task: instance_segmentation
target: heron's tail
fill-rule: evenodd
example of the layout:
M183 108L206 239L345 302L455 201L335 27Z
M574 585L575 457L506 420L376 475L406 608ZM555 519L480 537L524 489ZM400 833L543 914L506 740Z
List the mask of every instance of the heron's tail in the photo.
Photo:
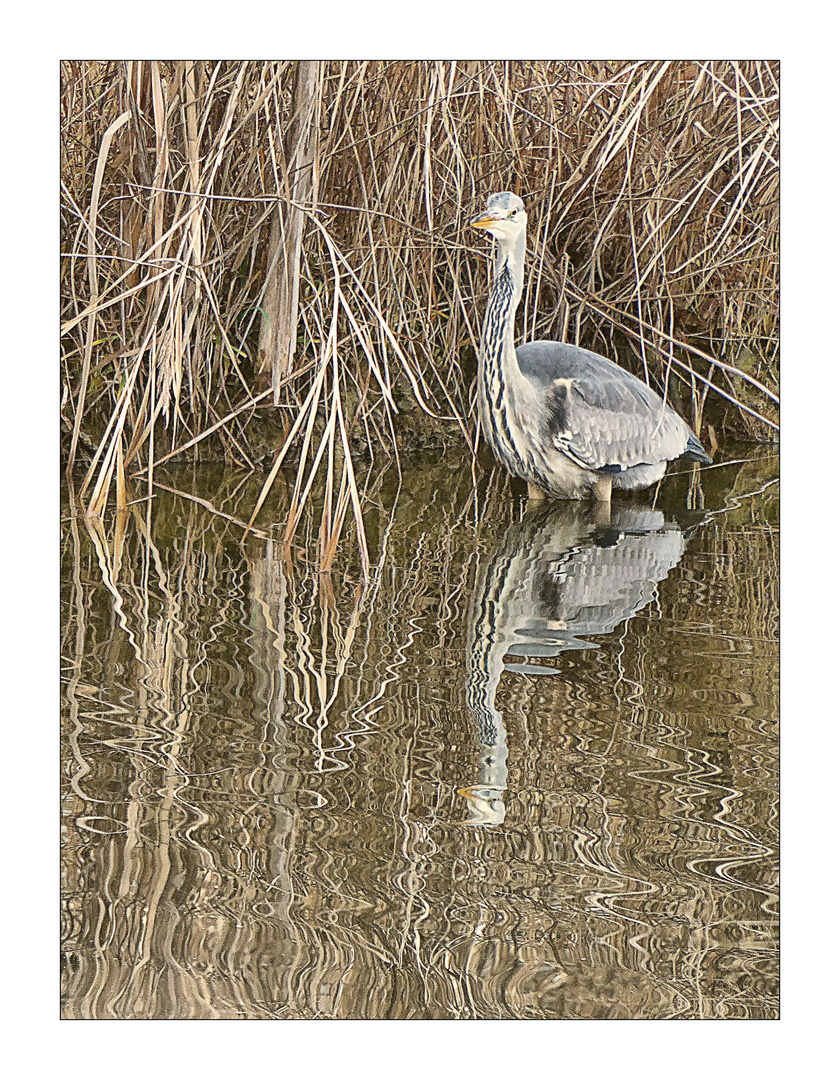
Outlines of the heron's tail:
M699 441L694 434L690 432L687 445L682 457L693 461L697 461L706 464L712 464L711 459L705 451Z

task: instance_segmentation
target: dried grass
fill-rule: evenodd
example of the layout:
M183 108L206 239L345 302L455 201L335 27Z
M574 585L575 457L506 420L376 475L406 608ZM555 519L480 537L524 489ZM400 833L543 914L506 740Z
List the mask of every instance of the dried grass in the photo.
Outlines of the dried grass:
M153 489L155 463L203 444L250 470L258 463L247 426L258 404L273 396L283 428L264 495L284 462L298 461L285 532L290 543L318 469L329 475L321 534L321 566L328 569L349 510L366 560L362 510L352 460L361 451L398 456L398 415L420 410L472 441L474 353L487 287L486 253L463 224L491 190L514 189L526 199L530 216L530 255L520 320L523 337L559 338L615 354L670 395L698 430L716 397L732 406L725 420L753 438L771 437L778 421L778 65L770 62L70 62L63 68L62 115L63 372L68 471L84 449L88 461L81 489L89 514L101 514L112 492L120 505L131 499L131 476Z

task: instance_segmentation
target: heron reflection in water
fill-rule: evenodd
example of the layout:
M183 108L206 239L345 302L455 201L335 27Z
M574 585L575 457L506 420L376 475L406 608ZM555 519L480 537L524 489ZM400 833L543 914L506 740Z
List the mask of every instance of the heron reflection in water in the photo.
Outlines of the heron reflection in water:
M596 649L598 645L580 636L606 635L655 599L657 584L678 564L686 547L683 530L658 510L630 505L615 508L610 516L572 503L556 503L538 508L508 529L500 545L480 564L470 610L467 649L467 703L476 720L481 753L479 783L458 792L468 800L469 824L492 825L504 821L504 795L507 785L507 752L505 725L494 699L503 671L542 676L558 673L556 668L526 662L529 658L551 658L566 650ZM505 656L522 657L525 661L505 662Z
M662 479L668 462L679 458L712 463L691 429L649 386L607 358L590 351L555 341L536 341L514 348L514 319L523 288L527 217L522 200L511 192L491 194L485 210L470 222L473 227L487 232L497 241L494 280L484 320L479 353L479 400L482 431L498 460L514 475L527 480L530 498L580 499L591 495L609 505L613 488L638 491Z

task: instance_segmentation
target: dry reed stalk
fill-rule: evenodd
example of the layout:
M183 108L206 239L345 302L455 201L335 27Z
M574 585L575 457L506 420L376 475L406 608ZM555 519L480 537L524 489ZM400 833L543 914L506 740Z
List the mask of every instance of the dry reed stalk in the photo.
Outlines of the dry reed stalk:
M71 468L81 446L95 447L83 488L94 485L88 509L99 513L125 475L210 439L227 458L251 470L256 459L245 422L267 363L284 430L271 479L294 452L298 460L298 498L305 498L313 461L328 472L331 497L319 536L321 565L328 566L349 507L362 542L362 513L351 454L398 453L399 413L425 413L436 431L475 440L474 352L487 289L486 251L465 234L464 222L491 190L516 189L529 205L531 248L519 325L524 337L561 338L637 361L637 372L670 395L699 427L713 398L735 407L713 422L755 438L769 438L778 423L778 67L766 61L660 62L72 62L64 64L62 98L63 371Z
M263 298L259 348L260 370L270 372L275 406L279 404L282 382L288 373L296 350L303 228L304 216L300 203L317 205L317 178L313 169L319 121L322 73L322 63L315 61L301 61L296 68L293 112L285 158L288 165L278 177L280 183L285 182L285 190L278 190L285 198L287 208L284 221L281 205L272 220L268 251L271 262ZM279 131L275 145L283 146L283 133Z

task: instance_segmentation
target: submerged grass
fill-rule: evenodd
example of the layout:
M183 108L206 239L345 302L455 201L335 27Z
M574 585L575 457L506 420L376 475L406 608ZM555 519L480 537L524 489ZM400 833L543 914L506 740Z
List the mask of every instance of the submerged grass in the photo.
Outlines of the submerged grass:
M362 507L354 465L360 454L399 457L401 424L415 416L440 436L475 440L474 355L488 282L486 255L463 225L491 190L514 189L527 201L531 249L519 322L521 336L568 340L615 355L667 394L698 431L711 420L755 439L772 437L778 424L778 65L771 62L361 62L69 61L62 66L63 413L69 471L83 455L87 467L80 492L89 514L101 514L112 495L119 507L154 490L156 463L204 447L250 470L265 456L253 422L258 407L273 404L279 433L268 440L274 463L250 517L253 525L283 462L298 461L297 478L287 497L286 543L291 544L318 471L328 478L319 538L320 566L328 569L350 512L367 567Z

